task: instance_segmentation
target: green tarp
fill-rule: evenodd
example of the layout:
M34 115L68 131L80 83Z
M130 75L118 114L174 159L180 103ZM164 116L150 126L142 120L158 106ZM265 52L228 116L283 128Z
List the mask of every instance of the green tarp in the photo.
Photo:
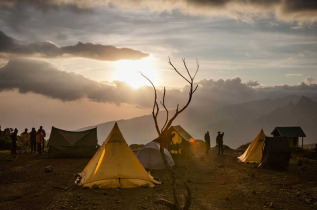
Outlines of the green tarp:
M52 127L50 137L48 143L48 158L75 158L88 157L92 157L96 151L97 147L97 128L89 129L89 130L74 132L76 131L68 131Z

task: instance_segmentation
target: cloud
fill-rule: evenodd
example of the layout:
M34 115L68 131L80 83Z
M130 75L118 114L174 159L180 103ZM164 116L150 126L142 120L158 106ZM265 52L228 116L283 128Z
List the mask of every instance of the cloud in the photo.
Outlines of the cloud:
M308 77L306 77L304 83L308 85L317 84L317 81L313 78L310 76Z
M78 74L61 71L50 64L46 62L27 59L15 59L10 61L7 65L0 70L0 91L17 89L21 93L31 92L66 101L81 100L79 99L87 98L93 101L116 103L118 104L123 103L128 103L135 104L134 98L135 94L135 90L122 83L117 82L112 85L103 84L86 78ZM141 103L141 105L146 105L145 103Z
M82 11L86 12L95 8L104 7L112 7L114 6L130 10L143 9L147 9L158 12L170 12L177 10L184 14L191 15L214 16L225 16L242 20L247 22L251 22L258 17L261 16L265 17L272 13L274 14L277 20L285 22L312 23L317 21L317 2L312 0L307 1L299 0L233 0L172 0L159 0L155 1L149 0L71 0L67 1L61 0L3 0L0 6L7 8L17 7L20 4L28 4L42 8L41 9L66 7L76 11Z
M113 46L109 46L98 44L78 42L75 46L65 46L61 47L52 42L47 41L28 44L20 44L17 40L10 37L4 33L0 31L0 52L9 54L33 56L52 57L65 56L90 58L92 59L112 61L123 59L137 60L148 56L149 54L145 53L135 50L127 48L117 48Z
M260 85L258 81L254 81L250 80L246 82L246 86L253 87L259 86Z
M300 73L290 73L288 74L284 74L288 77L300 77L304 75Z
M138 89L134 89L125 82L102 83L94 81L77 74L62 71L47 62L29 59L12 59L7 65L0 69L0 91L13 90L18 90L21 94L32 92L63 101L72 101L86 99L97 102L118 104L119 105L123 103L135 105L139 107L148 108L153 106L153 89L149 86L145 86ZM317 98L317 86L312 78L306 78L306 81L294 86L287 85L279 86L265 87L259 86L258 82L254 81L243 83L240 77L223 80L203 80L197 83L199 86L192 102L192 107L211 106L221 106L231 104L239 103L251 100L270 98L276 98L291 95L302 95L314 98ZM177 104L182 105L188 96L188 85L181 89L167 89L167 93L166 97L167 105L170 109L175 109ZM158 87L158 97L162 98L162 88Z

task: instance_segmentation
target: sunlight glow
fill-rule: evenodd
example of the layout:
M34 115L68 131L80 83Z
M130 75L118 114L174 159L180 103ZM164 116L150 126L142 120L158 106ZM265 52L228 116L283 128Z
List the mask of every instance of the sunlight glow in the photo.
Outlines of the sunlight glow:
M124 60L116 61L115 64L115 73L114 80L117 80L125 82L132 86L134 88L138 88L145 85L150 85L148 81L145 78L144 79L140 73L141 72L145 75L150 78L153 83L157 83L157 68L156 59L152 56L151 56L138 60Z

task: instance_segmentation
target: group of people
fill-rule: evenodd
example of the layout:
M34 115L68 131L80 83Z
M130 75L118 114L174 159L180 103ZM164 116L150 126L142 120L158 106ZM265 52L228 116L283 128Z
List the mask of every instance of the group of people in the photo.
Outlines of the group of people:
M37 130L33 127L30 133L27 128L20 134L22 142L21 150L24 152L28 152L41 154L44 150L45 146L45 139L46 133L42 126L39 126L41 127ZM17 149L18 133L18 129L16 128L11 132L12 129L5 129L3 132L0 125L0 135L10 135L11 143L11 153L13 154L17 154Z
M218 131L218 134L216 138L216 144L218 147L218 155L222 154L223 156L223 140L224 132L222 132ZM209 152L210 148L210 135L208 130L205 134L204 138L206 147L206 156Z

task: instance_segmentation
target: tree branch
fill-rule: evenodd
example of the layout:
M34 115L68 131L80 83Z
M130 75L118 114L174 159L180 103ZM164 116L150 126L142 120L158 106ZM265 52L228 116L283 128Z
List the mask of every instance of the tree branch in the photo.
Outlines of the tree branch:
M185 80L189 83L192 83L190 81L181 74L171 62L170 57L169 59L169 63L178 74Z
M160 151L164 164L168 171L172 179L172 187L173 193L174 203L162 199L155 202L155 203L164 205L174 210L188 210L191 205L191 201L192 197L191 192L186 183L184 183L187 191L187 195L185 195L185 202L184 207L181 207L180 202L178 197L176 179L174 171L168 163L166 156L164 152L164 142L169 142L168 134L168 130L171 126L173 122L177 117L181 113L188 107L192 99L193 95L199 86L197 84L194 89L194 79L198 71L199 67L198 61L196 59L197 65L197 69L193 77L191 75L187 67L186 62L184 57L183 63L188 74L190 78L190 81L180 73L172 63L169 57L169 63L178 75L179 75L186 81L190 84L189 95L188 99L185 105L179 111L179 103L177 105L175 113L171 119L169 119L169 113L165 103L166 90L164 86L163 101L159 103L163 106L166 112L166 119L164 124L161 130L159 128L157 119L159 111L159 106L157 102L157 91L154 85L150 79L141 73L142 76L148 80L151 84L154 90L154 100L152 114L155 123L155 127L159 136L158 138L160 143Z
M186 70L191 80L192 80L191 74L190 73L187 67L185 60L185 58L182 59L182 60Z
M164 124L162 128L161 129L161 134L166 125L169 119L169 112L166 106L165 101L166 92L166 88L164 86L163 100L163 104L161 101L161 104L164 108L166 112L166 119Z
M155 127L158 134L160 136L161 133L158 125L157 118L159 111L159 107L157 101L157 92L155 87L152 81L141 72L140 72L142 76L150 82L154 90L155 95L154 97L154 101L153 105L152 114L155 124ZM155 109L156 107L156 111Z

